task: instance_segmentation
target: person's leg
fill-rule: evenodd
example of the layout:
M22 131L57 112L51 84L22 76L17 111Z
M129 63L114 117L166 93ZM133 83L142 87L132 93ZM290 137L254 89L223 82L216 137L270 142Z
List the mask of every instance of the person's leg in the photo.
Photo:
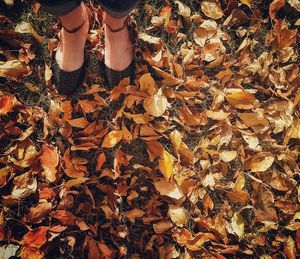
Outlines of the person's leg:
M105 23L105 65L110 68L116 71L121 71L127 68L131 64L133 57L133 48L129 33L127 26L126 26L121 30L117 32L113 31L123 27L128 15L138 4L139 0L125 0L121 1L115 0L99 0L99 2L102 7L106 12Z
M60 36L60 44L58 49L56 53L56 60L60 68L61 69L67 72L74 71L78 69L82 66L84 59L84 48L89 28L89 16L88 11L84 4L79 0L40 0L40 2L47 11L56 16L59 17L63 27Z

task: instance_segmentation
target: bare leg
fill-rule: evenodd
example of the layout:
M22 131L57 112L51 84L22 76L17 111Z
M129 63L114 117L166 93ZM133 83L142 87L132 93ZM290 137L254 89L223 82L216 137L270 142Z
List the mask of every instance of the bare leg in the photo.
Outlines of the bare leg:
M129 66L133 59L133 46L129 34L128 28L126 27L122 30L118 32L111 32L107 26L105 26L105 65L110 68L117 71L121 71ZM122 27L127 17L117 19L110 16L106 13L105 22L113 29L117 29Z
M69 33L63 28L60 34L60 44L58 49L56 53L56 60L58 64L61 69L67 72L74 71L78 69L82 66L84 59L84 50L86 39L89 29L89 16L87 7L83 4L79 6L71 12L63 16L59 17L62 24L66 29L71 30L81 25L85 21L84 25L80 29L80 30L74 33Z

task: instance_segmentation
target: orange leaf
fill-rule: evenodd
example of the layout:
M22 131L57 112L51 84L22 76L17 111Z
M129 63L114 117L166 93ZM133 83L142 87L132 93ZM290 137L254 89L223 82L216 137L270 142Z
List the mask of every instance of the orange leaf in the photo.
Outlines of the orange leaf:
M149 141L151 142L146 142L147 146L147 153L148 151L150 161L153 162L155 158L159 157L163 157L162 156L164 149L163 145L160 143L156 141Z
M9 112L11 112L14 104L14 100L13 96L9 95L5 95L0 97L0 115L5 115Z
M248 193L241 190L237 190L235 191L231 191L227 192L227 195L232 202L235 203L241 204L246 203L249 199L250 197Z
M28 259L41 259L45 258L45 255L40 251L36 248L35 248L28 246L23 246L21 249L20 254L21 258Z
M188 126L193 126L206 125L207 121L207 119L206 112L202 112L196 111L193 109L189 109L187 106L179 108L179 118Z
M89 124L89 123L85 118L81 117L81 118L72 119L68 120L68 123L73 127L82 128L86 128Z
M123 132L121 131L110 131L105 137L102 143L102 148L111 148L115 146L121 140L123 136Z
M47 239L46 235L49 228L44 226L42 226L32 230L24 236L22 243L27 246L33 247L36 248L40 248L45 242L46 244Z
M102 167L105 162L106 162L106 158L105 153L100 153L100 154L97 159L96 167L96 171L99 171Z
M42 148L41 153L39 158L41 166L43 169L42 175L45 176L45 177L48 181L53 182L56 180L57 169L55 168L58 166L59 158L57 150L58 149L48 144L44 144Z
M66 225L75 225L75 221L77 217L70 212L63 210L57 210L52 212L51 211L50 215L58 220L61 224Z
M229 94L225 97L228 102L233 106L236 108L241 109L245 109L245 110L254 108L255 107L258 105L258 101L253 94L246 92L235 92L230 94Z
M172 10L171 5L166 5L166 6L162 8L160 12L160 16L163 17L165 22L164 21L164 26L168 26L168 23L169 25Z
M28 222L35 223L39 223L51 212L52 208L52 204L47 202L41 202L43 203L39 203L37 206L30 208L29 213L26 215L25 220Z
M145 212L139 209L135 209L137 208L133 209L129 211L123 212L123 215L128 218L131 222L134 222L136 218L140 218L143 217L144 213L145 215Z

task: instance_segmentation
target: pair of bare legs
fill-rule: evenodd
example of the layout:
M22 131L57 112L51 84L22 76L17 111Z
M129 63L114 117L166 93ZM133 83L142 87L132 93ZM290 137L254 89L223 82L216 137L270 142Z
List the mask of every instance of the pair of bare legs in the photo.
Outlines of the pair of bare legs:
M85 21L84 25L82 26L80 30L74 33L69 33L64 29L61 30L60 44L55 57L58 64L61 69L67 72L75 71L81 67L84 61L84 49L89 28L89 10L83 3L81 5L66 15L59 17L60 20L64 28L71 30L81 25ZM117 71L121 71L128 67L133 58L133 47L130 38L128 28L126 27L122 30L118 32L112 32L105 26L105 65L110 68ZM105 13L105 23L113 29L121 28L124 24L126 17L118 19L112 17Z

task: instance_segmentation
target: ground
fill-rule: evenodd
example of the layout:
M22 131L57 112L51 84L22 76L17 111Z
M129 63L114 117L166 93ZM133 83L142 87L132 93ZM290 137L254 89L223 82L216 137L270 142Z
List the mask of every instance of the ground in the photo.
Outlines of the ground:
M60 27L58 20L48 14L34 1L0 1L0 196L0 258L278 258L297 258L300 247L300 188L299 161L300 133L299 18L300 3L291 0L259 1L186 0L178 1L142 0L138 10L131 14L130 28L135 47L135 80L131 85L126 78L112 90L108 89L103 78L103 36L102 11L93 1L87 2L92 11L93 19L87 43L89 62L85 83L75 94L69 97L57 95L52 79L52 65Z

